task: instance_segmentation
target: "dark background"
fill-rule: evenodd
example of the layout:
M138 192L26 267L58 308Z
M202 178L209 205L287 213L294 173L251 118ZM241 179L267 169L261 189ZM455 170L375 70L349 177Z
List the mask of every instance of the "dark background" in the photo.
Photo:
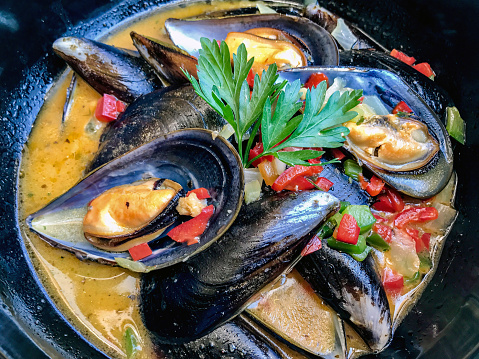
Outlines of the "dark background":
M456 204L460 214L457 223L447 241L437 274L416 307L399 329L390 348L381 354L381 358L479 358L479 219L478 142L477 117L479 113L479 72L477 64L479 53L479 0L382 0L320 1L321 5L358 25L388 48L401 49L421 62L428 61L437 74L436 81L449 92L467 123L467 146L455 145L456 168L459 176L459 187ZM8 319L10 311L21 320L23 330L34 332L44 350L53 354L52 342L59 341L62 347L71 347L66 351L75 357L102 357L86 344L78 344L78 333L63 322L54 308L50 308L45 294L31 275L16 233L15 185L16 171L21 149L32 123L31 116L38 111L44 92L25 87L21 80L34 76L36 85L46 86L64 65L51 54L51 43L62 34L88 32L96 34L118 21L119 17L111 16L92 24L87 20L101 15L118 2L102 0L70 1L46 1L2 0L0 6L0 159L0 301L4 301L12 309L0 304L0 356L19 358L42 358L43 354L31 346L29 340L21 337L16 326ZM123 12L138 11L149 4L132 1L141 5L135 7L128 4L120 6ZM36 94L37 98L31 102L22 96Z

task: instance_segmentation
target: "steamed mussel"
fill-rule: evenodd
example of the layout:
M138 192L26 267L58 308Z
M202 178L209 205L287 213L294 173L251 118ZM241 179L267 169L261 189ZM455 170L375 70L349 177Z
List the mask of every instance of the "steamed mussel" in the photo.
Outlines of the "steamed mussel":
M131 103L119 119L105 130L99 150L89 168L92 172L72 190L29 218L28 224L51 244L71 250L80 256L145 272L159 270L141 276L140 306L144 322L158 345L158 351L180 357L222 357L228 344L243 348L241 352L232 353L230 357L282 357L286 355L274 343L286 341L305 357L313 355L329 358L347 358L343 319L358 332L370 351L381 351L389 342L397 322L390 310L375 260L371 255L363 262L358 262L347 254L332 250L323 242L323 248L303 258L301 252L325 219L337 210L339 202L331 196L318 192L302 192L290 195L266 192L258 202L242 207L243 175L236 153L213 149L219 140L221 147L230 147L215 131L173 131L192 127L220 131L225 124L194 92L190 86L173 86L151 92L160 86L155 78L154 86L137 92L128 90L124 101ZM283 63L281 78L306 80L311 73L321 71L332 81L342 79L348 88L362 88L365 94L379 96L389 110L399 100L405 100L415 115L402 117L384 114L348 124L350 134L344 148L374 173L398 190L415 197L432 197L446 185L452 172L452 155L447 134L434 113L412 89L393 73L385 70L338 67L308 68L288 71L292 52L299 59L295 65L338 65L337 45L325 31L304 18L279 15L260 15L193 21L167 20L167 28L172 39L180 47L185 45L184 37L227 39L233 47L234 41L255 40L253 47L281 41L287 43L288 62ZM311 284L313 289L341 315L325 323L332 326L334 343L328 350L314 349L297 340L296 336L253 315L252 306L240 317L235 316L257 298L258 291L294 265L301 258L299 271ZM167 225L178 222L177 200L186 190L206 186L212 195L215 214L199 244L187 245L173 242L161 234ZM194 48L184 51L132 32L131 36L139 52L160 74L164 85L185 81L182 68L195 75L196 53ZM361 205L372 204L371 196L358 188L335 166L328 166L322 174L335 182L331 192L341 200ZM115 222L122 229L112 234L101 228L103 224L89 219L97 204L107 197L115 197L96 212L102 213L110 206L119 208ZM90 44L90 40L64 39L55 44L55 51L74 64L86 56L81 47ZM146 240L153 249L153 255L135 264L120 260L128 257L122 253L111 253L113 246L121 250ZM151 208L143 201L136 217L122 218L125 207L135 207L127 196L136 195L144 189L147 197L162 196L163 206ZM290 277L283 276L263 298L274 298L279 289L292 293ZM97 85L99 76L90 74L88 66L73 65L80 75L101 92L108 92ZM256 320L267 327L261 334L252 327ZM139 55L128 51L123 53L128 62ZM221 344L221 348L205 349L212 341ZM63 42L73 44L69 52L59 45ZM62 241L65 233L78 242ZM106 185L100 179L106 175L113 183ZM391 152L383 153L389 144L397 145ZM164 197L155 191L173 190ZM107 79L108 87L121 87ZM71 224L60 230L54 228L65 223ZM109 51L109 47L99 44L98 49ZM84 234L96 247L90 246L84 239ZM175 140L185 134L180 146ZM404 151L404 141L413 150ZM129 179L117 181L122 175ZM149 82L151 71L144 79ZM87 55L88 61L96 56Z

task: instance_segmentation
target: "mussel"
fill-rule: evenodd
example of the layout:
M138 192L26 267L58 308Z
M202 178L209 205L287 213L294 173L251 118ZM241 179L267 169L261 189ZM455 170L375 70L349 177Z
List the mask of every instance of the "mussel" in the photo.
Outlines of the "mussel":
M355 89L362 88L365 95L377 95L392 110L392 104L404 100L413 111L416 118L427 128L430 138L424 132L415 134L421 139L429 143L426 147L430 146L436 147L430 143L437 142L439 147L438 151L425 151L426 161L421 162L419 167L412 170L396 168L394 172L389 168L365 160L366 157L355 151L355 147L350 146L346 143L345 147L376 175L398 190L410 196L420 198L429 198L440 192L446 185L452 173L453 167L453 157L450 139L442 123L435 114L413 90L398 76L386 70L353 68L345 68L310 67L301 69L294 69L281 72L280 79L286 79L292 81L299 78L304 84L312 73L323 72L331 81L338 77L346 81L346 87ZM393 122L400 120L385 117L382 121L383 125L382 135L385 133L384 129L393 127ZM368 159L375 159L375 148L372 148ZM405 119L404 121L411 123L416 120Z
M214 244L186 262L147 274L142 277L140 301L140 308L145 325L161 342L172 343L181 343L196 339L210 332L236 315L246 306L248 301L265 285L277 277L296 262L300 257L301 251L327 217L339 209L339 202L335 197L320 191L307 191L299 193L283 194L267 193L259 201L243 206L236 220L227 232Z
M210 245L222 235L235 219L242 204L243 192L243 175L241 161L236 151L226 140L210 131L201 129L189 129L174 132L164 135L109 162L91 173L70 190L39 211L29 216L26 221L29 227L51 244L70 251L80 257L116 265L119 258L128 258L127 253L113 253L103 249L110 248L112 241L125 248L126 242L147 240L154 253L139 262L134 269L146 271L174 264L192 256ZM121 192L126 188L131 190L135 181L141 181L133 191L150 186L169 187L172 195L162 211L154 211L146 216L142 213L129 218L129 222L140 219L141 224L129 225L131 231L125 232L122 226L120 233L111 233L107 239L103 230L98 225L95 232L84 226L84 218L88 219L87 208L95 205L93 200ZM173 222L175 218L174 202L181 187L187 189L203 187L209 190L215 210L207 228L198 243L190 245L175 242L165 237L156 238L165 224ZM112 224L112 212L117 211L117 219L124 222L123 213L128 210L130 196L119 198L119 204L114 201L108 214L99 211L101 216L106 216L108 223ZM95 242L95 246L84 239L84 232ZM141 203L131 208L142 208L145 204ZM157 178L169 179L164 181Z
M161 82L144 60L136 53L132 51L111 46L95 41L83 38L71 37L64 37L56 40L53 45L53 49L55 53L66 61L72 68L76 72L92 86L97 91L101 94L106 93L114 95L119 99L126 102L131 102L141 95L149 93L161 87Z

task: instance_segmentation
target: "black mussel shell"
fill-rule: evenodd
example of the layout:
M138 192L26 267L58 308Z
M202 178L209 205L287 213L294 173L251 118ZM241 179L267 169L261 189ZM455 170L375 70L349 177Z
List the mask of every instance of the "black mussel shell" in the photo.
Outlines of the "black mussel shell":
M133 270L146 271L171 265L195 255L210 245L222 235L235 219L242 204L244 183L241 161L235 149L223 138L208 130L200 129L186 129L164 135L102 166L91 173L70 190L40 210L27 218L27 225L52 245L75 253L79 258L93 260L109 264L117 264L116 258L129 258L127 253L113 253L96 248L83 238L82 223L87 204L94 198L110 188L148 178L166 178L181 184L184 189L204 187L209 190L215 210L206 230L201 237L199 243L190 245L175 242L167 237L161 237L148 242L154 253L134 264Z
M299 262L296 268L299 272L310 284L317 293L335 310L340 314L342 318L349 321L373 351L377 352L382 350L392 338L392 320L387 297L376 269L374 258L370 255L362 262L357 261L348 254L329 248L325 239L321 249L306 256Z
M71 37L64 37L56 40L53 44L53 49L56 54L66 61L68 65L100 94L111 94L123 101L130 103L140 96L151 92L161 87L161 82L150 67L147 64L137 53L129 50L121 49L95 41L83 38Z
M406 102L420 121L427 125L429 132L439 144L439 151L430 162L418 170L403 172L390 172L364 163L372 172L399 191L412 197L421 198L429 198L440 192L448 182L453 170L453 156L450 139L444 126L435 113L426 104L421 97L412 90L398 75L386 70L366 68L334 67L311 67L307 68L286 70L280 73L280 80L285 79L291 81L298 79L304 84L312 73L322 72L332 81L337 77L344 79L347 87L354 89L363 89L364 95L376 95L385 103L388 110L392 111L393 105L402 100Z
M199 54L198 50L201 48L200 39L204 37L217 40L224 40L229 32L242 32L253 28L264 27L268 27L282 30L296 38L305 45L311 59L311 64L319 66L320 65L333 66L338 65L339 61L338 49L334 40L328 32L318 25L305 18L278 14L265 14L261 15L249 15L188 21L190 20L169 19L165 22L165 26L171 39L175 45L181 48L191 55L197 58Z
M235 222L219 241L186 262L141 276L140 311L146 327L153 332L159 341L167 343L183 343L202 337L230 319L240 312L260 289L295 263L305 245L328 216L338 209L339 201L334 197L321 191L307 191L298 193L266 193L260 200L243 206Z

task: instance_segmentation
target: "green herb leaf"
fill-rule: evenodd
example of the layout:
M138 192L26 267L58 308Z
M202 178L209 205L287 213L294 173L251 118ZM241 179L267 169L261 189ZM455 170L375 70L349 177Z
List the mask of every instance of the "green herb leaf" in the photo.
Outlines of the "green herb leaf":
M299 165L304 165L309 166L313 165L306 160L316 158L324 154L324 151L308 150L297 150L299 151L283 152L277 152L273 155L283 162L290 166ZM323 165L321 164L313 164L316 165Z

